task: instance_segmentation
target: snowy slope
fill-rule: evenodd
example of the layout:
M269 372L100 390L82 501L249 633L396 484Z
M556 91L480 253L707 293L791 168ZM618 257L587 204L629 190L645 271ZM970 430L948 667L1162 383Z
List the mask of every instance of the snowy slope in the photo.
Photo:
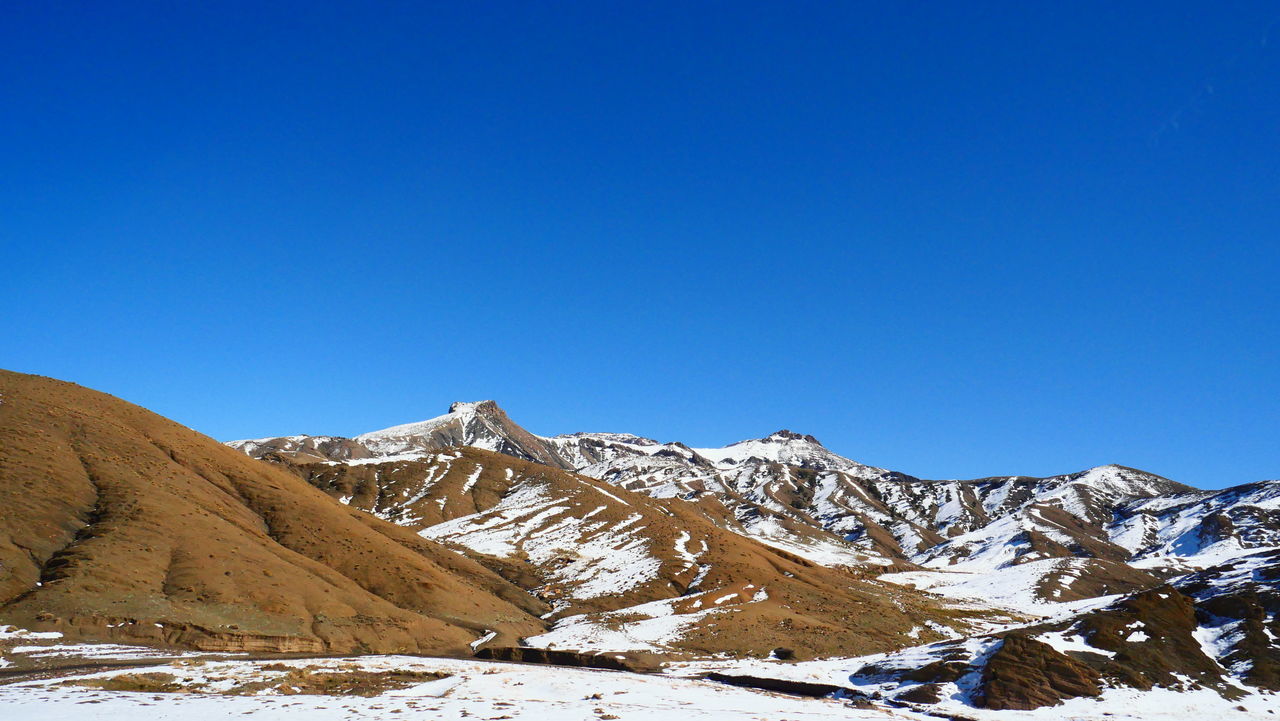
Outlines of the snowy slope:
M462 718L576 721L662 721L683 716L708 721L745 721L762 718L880 720L906 717L877 710L859 710L841 701L783 696L699 680L585 669L404 656L366 656L362 657L279 661L226 661L145 665L137 669L103 671L85 676L36 680L0 688L0 717L10 721L55 721L91 718L103 721L135 721L141 718L180 718L189 721L220 721L227 718L292 719L311 721L398 718L450 720ZM327 695L290 692L289 680L300 673L333 677L415 673L440 677L370 696L356 688ZM112 689L112 678L134 679L140 676L175 678L174 691L146 693Z
M823 652L862 645L896 644L900 635L927 618L963 626L982 611L941 611L933 600L873 582L864 571L846 571L843 567L878 568L883 559L871 558L822 530L805 526L787 528L778 516L756 515L742 521L715 499L696 503L632 493L598 480L475 448L454 448L407 460L355 464L315 463L293 467L295 472L342 503L361 508L479 560L552 606L545 620L569 623L578 633L615 627L621 617L638 623L646 612L672 615L670 631L637 646L718 652L731 649L770 649L786 643ZM875 624L845 624L845 607L875 609ZM728 620L756 630L729 637L703 631Z

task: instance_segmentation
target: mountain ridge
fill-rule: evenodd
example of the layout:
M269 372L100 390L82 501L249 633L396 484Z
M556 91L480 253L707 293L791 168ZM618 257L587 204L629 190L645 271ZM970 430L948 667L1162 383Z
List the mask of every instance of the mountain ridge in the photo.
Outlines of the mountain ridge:
M720 447L694 447L678 441L665 442L631 433L577 431L545 436L535 434L516 424L493 399L478 401L455 401L450 404L448 412L440 416L396 425L347 437L303 434L223 441L227 445L255 456L276 452L289 454L310 452L324 460L341 461L441 449L455 445L466 445L497 451L567 469L580 469L582 464L559 456L558 451L577 442L645 448L655 453L666 448L682 449L714 462L717 458L722 465L737 465L734 453L742 457L739 462L779 459L751 455L752 451L770 446L809 450L809 454L799 452L790 457L801 462L789 464L826 470L823 460L830 458L835 465L889 472L904 479L927 480L917 476L867 465L829 450L815 436L783 428L761 437L737 440ZM1145 474L1191 490L1202 490L1122 463L1106 463L1081 470L1047 476L997 474L967 479L960 478L928 479L939 482L977 483L998 480L1034 480L1059 477L1101 468L1116 468ZM346 455L339 449L332 452L301 447L305 440L370 443L369 455ZM476 419L488 427L481 430L474 427L463 433L438 433L438 429L454 424L476 426ZM529 437L550 447L535 455L528 451ZM424 439L418 444L404 442L398 445L387 440L437 436L434 443ZM515 450L504 451L486 446L503 440L509 441ZM504 434L520 437L518 444Z
M287 461L358 464L417 458L428 450L470 445L569 470L657 498L674 498L717 505L737 532L829 565L892 565L985 573L1045 559L1088 558L1086 565L1112 581L1091 584L1041 563L1048 574L1035 584L1053 599L1136 588L1158 578L1209 564L1226 554L1279 540L1268 529L1277 521L1266 481L1256 491L1204 491L1132 467L1110 464L1050 477L998 476L964 480L927 480L854 461L827 449L813 436L786 429L716 448L695 448L679 442L662 442L634 434L580 432L538 437L517 426L494 401L452 404L448 415L357 436L356 459L324 455L325 444L351 455L344 442L295 436L230 443L257 457ZM828 534L815 542L814 530ZM1062 588L1062 578L1076 583Z
M659 498L715 499L756 539L790 545L806 536L805 528L817 528L843 539L853 553L836 552L852 558L858 553L935 568L997 568L1042 558L1082 556L1104 562L1139 563L1143 572L1167 573L1187 565L1187 555L1210 557L1204 550L1227 540L1245 549L1269 539L1270 508L1251 505L1253 496L1201 490L1129 466L1110 464L1050 477L998 476L960 480L927 480L861 463L830 451L813 436L783 428L761 438L740 440L719 448L695 448L679 442L662 442L634 434L579 432L540 437L521 428L493 401L452 404L443 416L360 435L347 441L296 436L229 443L250 455L317 462L358 463L411 459L429 450L468 444L568 470ZM1223 537L1195 545L1188 541L1186 525ZM1158 498L1175 499L1179 512L1159 508ZM824 553L823 562L840 562ZM1220 500L1237 497L1235 506Z

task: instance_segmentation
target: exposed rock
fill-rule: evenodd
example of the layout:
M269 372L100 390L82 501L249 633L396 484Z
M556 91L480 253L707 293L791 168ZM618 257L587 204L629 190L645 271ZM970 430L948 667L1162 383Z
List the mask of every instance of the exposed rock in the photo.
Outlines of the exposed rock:
M1055 705L1066 699L1083 696L1096 696L1100 694L1099 675L1095 670L1060 653L1047 644L1036 641L1019 634L1007 634L986 661L974 701L977 706L996 710L1005 709L1026 710Z
M834 685L746 675L735 675L712 672L704 675L706 679L740 687L753 688L793 695L816 698L822 698L836 696L850 697L860 695L854 691L845 687Z
M1167 586L1129 596L1105 609L1088 613L1081 617L1076 626L1080 635L1087 639L1089 645L1114 653L1114 657L1101 667L1106 675L1125 685L1146 689L1154 686L1181 687L1180 678L1191 678L1205 685L1220 685L1222 672L1215 660L1207 657L1195 636L1198 625L1193 599ZM1141 641L1131 641L1132 637L1141 637Z
M930 704L938 703L941 699L941 686L936 683L925 683L909 686L906 690L894 696L894 700L904 701L913 703Z

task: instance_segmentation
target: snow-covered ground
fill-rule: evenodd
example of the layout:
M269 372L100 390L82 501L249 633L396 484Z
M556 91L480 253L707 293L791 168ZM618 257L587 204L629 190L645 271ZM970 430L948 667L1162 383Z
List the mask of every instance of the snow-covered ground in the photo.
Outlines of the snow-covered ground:
M1053 617L1107 605L1119 596L1106 596L1067 602L1054 602L1043 599L1036 591L1042 580L1053 574L1070 574L1084 559L1052 558L1027 562L1002 568L977 571L910 571L880 575L880 580L928 591L972 606L1004 609L1033 618Z
M164 693L109 691L52 681L38 681L0 686L0 717L8 721L136 721L140 718L202 721L246 716L261 719L304 719L311 721L362 719L523 719L531 721L598 721L605 719L668 721L672 718L693 721L838 718L858 720L919 719L918 715L888 710L859 710L837 700L797 698L738 688L714 682L618 672L473 661L394 656L288 661L282 665L337 670L442 672L447 677L370 697L348 696L288 695L274 690L260 695L222 695L216 692L228 677L242 682L279 674L280 662L227 662L128 669L127 673L169 673L190 684L207 683L210 693ZM76 677L81 680L118 675L126 670Z
M167 650L144 646L103 643L65 643L61 632L38 632L7 625L0 625L0 642L3 646L2 650L9 658L0 655L0 668L14 665L14 661L42 661L56 663L72 657L78 662L109 661L128 661L144 659L198 658L213 655L194 651ZM239 656L245 654L221 652L220 656Z
M1276 719L1280 714L1280 694L1255 693L1253 688L1242 699L1228 700L1212 690L1175 691L1161 688L1145 691L1129 688L1108 688L1097 698L1082 697L1068 700L1061 704L1028 711L979 709L966 703L962 678L959 684L946 684L949 690L940 703L927 707L932 713L918 715L906 709L890 709L900 718L936 719L950 717L990 721L1190 721L1204 719ZM745 675L843 686L873 693L879 690L874 685L852 684L851 674L868 663L883 663L892 656L891 665L922 666L938 658L930 649L942 645L936 644L892 653L862 657L791 663L765 659L706 661L675 665L667 673L683 676L695 676L710 672L734 675ZM961 643L972 651L979 651L983 643L980 639L967 639Z
M897 708L860 709L842 701L791 697L689 678L475 661L384 656L267 663L244 661L152 666L75 677L80 681L132 673L169 673L190 684L206 683L207 692L158 693L102 690L48 679L0 686L0 717L9 721L135 721L140 718L202 721L243 716L261 719L305 719L312 721L363 719L522 719L532 721L668 720L733 721L780 719L933 720L938 716ZM986 711L949 698L934 710L987 721L1096 720L1274 719L1280 708L1280 696L1255 694L1231 702L1209 690L1186 692L1110 689L1099 699L1072 699L1061 705L1029 711ZM229 677L239 682L271 678L282 666L326 670L441 672L448 676L375 696L290 695L271 689L255 695L221 695ZM754 673L846 685L851 659L795 664L761 662L700 664L727 673Z
M699 678L710 671L844 686L866 693L883 692L874 676L853 677L864 665L919 667L956 645L979 655L990 641L965 639L870 656L792 663L762 659L723 659L671 665L660 675L485 661L398 656L373 656L277 661L202 657L194 652L159 660L154 649L85 644L60 646L83 662L136 660L146 665L108 668L90 674L78 666L59 675L0 685L0 719L7 721L135 721L140 718L202 721L242 716L272 720L297 718L309 721L368 719L458 719L576 721L632 720L745 721L830 719L927 721L946 714L983 721L1033 721L1067 719L1090 721L1275 718L1280 712L1280 695L1252 693L1230 702L1212 691L1107 689L1099 699L1081 698L1033 711L989 711L966 704L964 678L948 686L941 702L924 709L877 705L863 709L843 700L804 698L735 687ZM319 695L302 692L298 674L421 674L374 695ZM23 644L10 652L55 655L60 635L0 628L0 640ZM168 688L126 691L101 689L103 681L144 678L157 673Z
M558 621L550 632L524 639L531 646L542 648L585 649L596 651L667 651L692 627L710 617L730 611L735 604L760 602L768 598L768 591L748 583L741 591L730 590L726 595L715 591L696 596L690 596L659 600L628 607L617 611L569 616ZM689 603L691 598L693 607L701 610L677 614L676 604Z

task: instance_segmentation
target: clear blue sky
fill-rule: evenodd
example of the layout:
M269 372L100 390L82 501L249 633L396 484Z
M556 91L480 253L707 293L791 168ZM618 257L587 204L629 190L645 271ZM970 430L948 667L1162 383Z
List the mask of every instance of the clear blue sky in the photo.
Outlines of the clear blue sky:
M1280 12L1273 3L638 3L181 3L7 2L0 25L0 250L0 366L71 380L137 402L220 439L303 432L349 434L440 414L452 400L494 398L531 431L621 430L712 446L785 428L812 433L845 456L929 478L1058 473L1116 461L1207 488L1280 476Z

